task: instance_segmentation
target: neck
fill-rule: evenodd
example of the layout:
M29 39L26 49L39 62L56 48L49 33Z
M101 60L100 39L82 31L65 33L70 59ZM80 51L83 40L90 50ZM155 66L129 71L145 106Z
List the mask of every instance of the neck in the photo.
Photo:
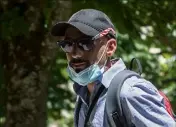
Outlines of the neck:
M92 93L94 89L95 83L91 83L87 85L88 90L90 94Z

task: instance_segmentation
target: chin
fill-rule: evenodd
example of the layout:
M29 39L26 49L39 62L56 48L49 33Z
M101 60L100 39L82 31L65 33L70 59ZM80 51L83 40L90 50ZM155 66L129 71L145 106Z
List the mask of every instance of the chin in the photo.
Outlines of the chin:
M78 69L74 69L76 73L78 73L82 71L84 69L80 69L76 68Z
M71 67L76 71L74 72L78 73L90 66L90 64L88 63L85 65L81 66L77 67L79 66L75 67L77 66L72 66L71 64Z
M78 73L87 68L89 66L84 66L86 67L78 68L74 68L73 66L73 70L74 69L76 73Z

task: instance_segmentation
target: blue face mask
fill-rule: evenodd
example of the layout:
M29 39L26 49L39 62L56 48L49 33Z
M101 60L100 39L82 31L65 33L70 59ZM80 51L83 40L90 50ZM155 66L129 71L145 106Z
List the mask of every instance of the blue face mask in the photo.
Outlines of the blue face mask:
M84 86L88 85L88 84L100 79L101 79L103 73L103 69L99 69L101 68L96 64L94 64L92 65L78 73L76 73L74 69L68 65L67 70L67 71L69 75L72 80L80 85Z

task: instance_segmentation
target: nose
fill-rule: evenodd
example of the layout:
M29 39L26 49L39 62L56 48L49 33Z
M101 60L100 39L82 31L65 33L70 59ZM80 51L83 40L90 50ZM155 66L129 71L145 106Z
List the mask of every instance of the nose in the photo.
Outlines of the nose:
M78 48L77 44L74 44L74 46L72 52L72 58L76 58L74 59L78 58L81 58L83 55L83 51L79 48Z

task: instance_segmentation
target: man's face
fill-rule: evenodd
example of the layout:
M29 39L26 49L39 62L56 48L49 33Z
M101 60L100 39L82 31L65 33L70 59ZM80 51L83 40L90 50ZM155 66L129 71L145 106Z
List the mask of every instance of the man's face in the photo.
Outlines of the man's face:
M79 72L83 70L96 62L98 62L100 59L100 62L98 63L100 66L104 64L107 58L106 53L107 41L108 41L106 37L102 37L99 39L95 40L95 45L93 45L93 48L89 51L85 51L79 48L77 44L75 44L73 50L71 52L67 53L66 52L67 59L69 63L70 66L77 72ZM65 35L65 40L67 40L71 41L75 43L77 43L77 40L80 40L86 38L92 38L90 37L85 35L75 28L71 27L67 29ZM88 41L87 43L89 43Z

